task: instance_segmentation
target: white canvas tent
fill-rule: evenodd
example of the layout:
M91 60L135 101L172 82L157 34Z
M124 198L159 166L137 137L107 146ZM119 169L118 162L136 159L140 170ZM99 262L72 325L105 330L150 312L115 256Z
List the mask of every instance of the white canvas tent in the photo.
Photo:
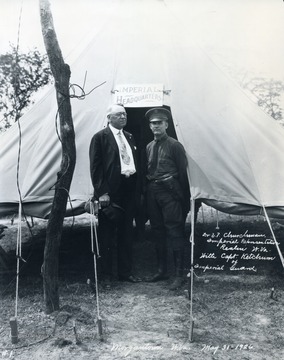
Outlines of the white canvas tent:
M72 209L76 213L83 212L85 202L93 194L90 180L88 151L91 137L106 124L106 109L117 94L120 84L133 84L138 86L150 84L163 84L162 103L170 107L173 117L175 133L185 147L189 161L189 174L192 196L224 212L232 213L260 214L264 208L271 216L284 217L284 129L252 103L235 83L230 80L192 40L190 25L180 20L177 13L171 11L170 2L151 2L151 8L148 2L121 1L116 8L110 8L103 27L98 30L91 42L71 66L71 82L81 86L86 72L85 92L102 83L83 100L72 99L72 110L76 136L77 161L70 193ZM61 145L56 133L55 119L57 110L54 88L50 90L21 120L21 143L19 165L19 186L26 215L47 218L50 211L54 192L52 188L56 182L61 160ZM17 125L0 137L1 178L0 183L0 214L15 213L19 202L19 192L17 186L17 172L19 141L19 131ZM156 104L148 102L148 108Z

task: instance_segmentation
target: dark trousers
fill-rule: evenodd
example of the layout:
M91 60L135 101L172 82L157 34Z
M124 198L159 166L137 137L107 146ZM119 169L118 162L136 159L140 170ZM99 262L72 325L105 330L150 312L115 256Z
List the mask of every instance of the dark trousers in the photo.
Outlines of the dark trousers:
M173 250L182 250L185 242L185 217L183 213L182 201L178 197L179 195L175 188L171 190L162 184L158 184L154 182L149 182L147 189L147 208L151 226L151 228L157 247L162 248L166 246L166 239L168 238L172 243Z
M101 259L100 258L102 274L106 275L112 275L113 267L113 251L116 244L117 250L117 271L119 277L127 277L131 275L132 269L132 260L133 220L135 212L135 198L136 176L135 174L127 178L122 175L120 187L116 193L110 194L110 201L118 205L124 209L122 219L116 223L111 220L101 211L99 211L98 219L99 223L98 230L98 236Z

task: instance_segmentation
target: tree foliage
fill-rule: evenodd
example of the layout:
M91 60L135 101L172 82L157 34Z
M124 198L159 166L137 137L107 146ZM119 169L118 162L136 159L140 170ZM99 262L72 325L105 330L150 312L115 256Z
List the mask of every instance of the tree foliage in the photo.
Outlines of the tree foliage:
M0 56L0 112L2 115L0 129L9 128L13 122L17 121L23 113L23 110L29 105L33 103L33 96L36 91L50 82L51 76L47 55L42 55L36 48L33 50L26 53L20 53L14 45L11 45L11 50L5 54Z
M249 89L252 94L257 98L257 102L260 107L268 114L274 118L275 120L279 121L283 120L283 110L280 104L281 95L283 94L284 90L284 84L282 81L260 77L255 77L245 84L245 88Z

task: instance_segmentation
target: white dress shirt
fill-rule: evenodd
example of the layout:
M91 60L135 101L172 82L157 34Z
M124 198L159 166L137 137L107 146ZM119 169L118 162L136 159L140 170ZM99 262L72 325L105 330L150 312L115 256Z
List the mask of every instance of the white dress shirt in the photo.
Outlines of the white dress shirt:
M115 128L110 124L109 123L109 127L113 134L119 149L120 154L121 174L122 174L128 177L129 176L135 173L136 171L133 155L131 148L121 128L121 130ZM120 141L118 138L118 134L120 131L121 135L121 136L126 146L127 152L130 158L130 162L128 165L123 162L122 159L120 148Z

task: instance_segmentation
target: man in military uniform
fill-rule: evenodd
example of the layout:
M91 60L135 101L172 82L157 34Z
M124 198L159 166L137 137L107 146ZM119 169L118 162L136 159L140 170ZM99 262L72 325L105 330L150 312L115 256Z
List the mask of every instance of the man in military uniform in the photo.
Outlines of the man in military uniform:
M149 122L150 128L154 136L154 140L149 143L146 148L147 160L147 206L151 227L155 241L158 263L158 272L147 281L154 282L163 280L168 278L167 271L167 239L171 240L173 250L175 269L175 280L170 288L173 290L179 288L183 282L184 255L185 235L185 220L190 207L190 191L187 172L187 159L183 145L178 141L167 135L168 122L171 117L171 112L164 108L152 108L145 115Z

